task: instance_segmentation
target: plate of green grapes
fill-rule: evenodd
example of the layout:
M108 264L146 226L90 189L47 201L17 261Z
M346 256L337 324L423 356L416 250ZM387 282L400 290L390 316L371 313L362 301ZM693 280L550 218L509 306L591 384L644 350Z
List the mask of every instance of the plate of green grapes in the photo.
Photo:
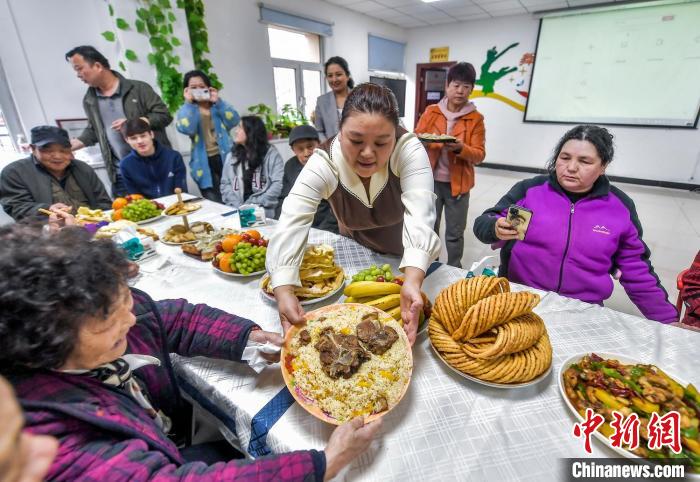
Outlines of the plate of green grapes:
M360 271L351 277L353 282L364 281L390 282L394 281L396 277L392 273L392 267L388 264L381 265L383 266L372 265L368 268Z

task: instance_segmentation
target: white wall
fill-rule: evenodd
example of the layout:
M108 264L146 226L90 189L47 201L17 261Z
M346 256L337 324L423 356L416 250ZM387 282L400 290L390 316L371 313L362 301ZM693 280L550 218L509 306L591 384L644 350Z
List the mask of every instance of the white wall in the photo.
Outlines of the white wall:
M155 69L147 63L147 55L150 51L148 39L134 30L136 0L114 2L115 17L109 16L106 2L91 0L63 0L59 2L40 0L0 0L0 53L12 94L26 133L34 126L42 124L55 125L56 119L85 118L81 102L88 86L78 79L64 55L72 48L79 45L93 45L109 59L112 68L127 77L146 81L157 89ZM173 31L184 44L175 51L181 56L182 69L191 69L193 64L184 11L174 8L177 19ZM139 58L137 62L124 61L127 71L122 71L118 68L119 54L123 45L135 51ZM124 31L118 30L113 22L116 17L123 17L131 26L132 30ZM117 42L108 42L99 34L107 30L117 33ZM175 136L169 133L172 140Z
M0 0L0 53L12 93L23 125L27 133L33 126L43 124L54 124L57 118L85 118L81 103L86 87L75 75L71 67L64 59L65 52L78 45L91 44L102 51L107 57L111 57L113 45L107 42L98 34L110 27L105 3L88 0L63 0L59 2L50 2L39 0Z
M406 121L412 125L414 117L415 81L415 64L429 62L429 49L433 47L450 46L449 60L472 62L478 72L489 48L497 46L499 51L514 42L520 42L519 46L508 52L494 64L492 70L505 66L518 66L522 53L535 51L539 20L529 15L516 16L414 29L409 31L406 63L409 80L407 87ZM700 130L613 127L609 129L615 134L616 155L608 174L635 178L700 184ZM501 102L488 98L475 98L474 102L485 117L487 162L540 168L544 166L557 140L571 125L522 123L523 113ZM518 97L506 76L496 83L496 92L503 92L513 99Z
M209 39L210 55L215 71L224 85L222 96L244 113L248 106L262 102L274 107L275 95L266 24L260 23L258 0L204 0ZM269 6L305 16L334 23L332 36L324 39L322 62L333 55L340 55L347 60L354 79L357 83L369 80L367 49L367 34L371 33L399 41L405 41L407 37L406 30L319 0L270 0L263 3Z

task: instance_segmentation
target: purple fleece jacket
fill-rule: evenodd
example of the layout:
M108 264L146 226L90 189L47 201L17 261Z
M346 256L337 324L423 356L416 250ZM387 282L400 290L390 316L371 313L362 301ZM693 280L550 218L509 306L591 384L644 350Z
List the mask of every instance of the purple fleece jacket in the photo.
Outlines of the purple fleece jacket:
M600 304L612 294L613 282L610 274L619 269L622 273L620 281L630 298L646 318L666 323L677 321L678 313L671 303L650 262L650 251L642 239L642 229L632 200L619 189L611 185L605 175L599 178L588 195L573 204L553 175L543 175L519 182L494 206L477 218L474 225L474 233L483 243L494 243L494 249L501 247L501 275L512 281L591 303ZM530 209L534 212L524 241L501 242L495 235L495 225L497 218L505 216L509 206L514 204Z

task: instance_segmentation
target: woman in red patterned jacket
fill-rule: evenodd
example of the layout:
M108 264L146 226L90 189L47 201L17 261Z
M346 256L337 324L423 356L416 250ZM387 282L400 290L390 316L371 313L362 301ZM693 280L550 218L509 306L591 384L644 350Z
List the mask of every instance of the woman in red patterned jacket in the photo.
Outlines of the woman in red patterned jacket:
M185 356L202 356L239 361L249 339L258 342L282 342L278 334L261 331L253 322L204 305L193 305L184 300L155 301L142 292L129 289L126 282L129 264L113 243L103 240L91 242L85 230L70 227L48 236L26 225L0 229L0 349L0 370L12 383L26 416L26 431L56 437L60 445L48 475L48 480L119 481L234 480L319 481L333 477L342 467L367 448L379 424L363 424L359 418L336 429L324 451L307 450L249 460L230 460L213 451L188 458L187 449L180 451L174 441L187 430L183 414L187 412L168 355L172 352Z

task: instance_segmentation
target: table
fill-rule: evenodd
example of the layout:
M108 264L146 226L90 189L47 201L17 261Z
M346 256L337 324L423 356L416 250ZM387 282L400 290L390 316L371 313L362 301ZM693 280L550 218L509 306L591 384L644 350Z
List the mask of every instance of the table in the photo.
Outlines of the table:
M337 478L349 480L561 480L559 459L584 456L583 441L572 436L574 418L561 399L556 376L563 361L574 354L593 351L615 353L658 364L680 378L698 382L695 356L700 342L700 334L654 322L532 288L543 298L534 311L544 319L553 345L553 370L547 378L532 387L504 390L483 386L456 375L434 356L426 334L419 335L414 348L413 380L403 401L385 417L380 436L367 451ZM315 419L294 402L285 386L277 364L256 375L248 366L226 361L173 356L174 366L186 393L217 418L225 435L252 456L302 449L323 449L334 427ZM215 273L209 265L179 254L179 248L158 244L159 257L145 262L135 285L157 299L183 297L194 303L204 303L250 318L266 330L281 331L275 306L259 294L259 278L229 278ZM336 260L350 275L372 264L391 264L396 271L399 258L378 255L347 238L312 229L308 241L330 243L336 250ZM442 288L466 275L465 271L434 262L424 283L424 290L432 300ZM191 221L206 220L217 226L237 227L237 216L220 216L232 209L206 201L203 209L189 217ZM611 457L615 454L597 440L593 445L593 457ZM152 225L159 234L176 220L159 220ZM259 229L266 237L274 233L275 225ZM308 309L339 301L340 295ZM526 288L512 284L513 292Z

